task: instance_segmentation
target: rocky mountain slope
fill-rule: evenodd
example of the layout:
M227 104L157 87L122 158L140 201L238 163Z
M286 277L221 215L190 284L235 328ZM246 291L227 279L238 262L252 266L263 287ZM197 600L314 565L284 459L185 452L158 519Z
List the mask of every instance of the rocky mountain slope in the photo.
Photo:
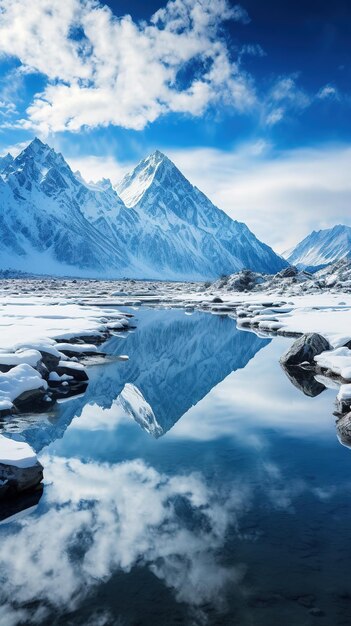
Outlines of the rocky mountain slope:
M314 231L292 249L288 251L283 255L291 264L311 269L316 269L328 264L333 263L341 259L351 259L351 227L344 225L337 225L331 228L318 231Z

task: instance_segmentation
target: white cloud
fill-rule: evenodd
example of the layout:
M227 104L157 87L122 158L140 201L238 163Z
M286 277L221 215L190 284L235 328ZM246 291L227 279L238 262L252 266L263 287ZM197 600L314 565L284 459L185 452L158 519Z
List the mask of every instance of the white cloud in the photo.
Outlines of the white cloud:
M289 150L276 155L265 142L258 142L230 152L213 149L200 149L181 151L168 151L169 155L192 183L199 187L217 206L224 210L233 218L245 222L258 237L281 252L294 245L314 229L325 228L341 223L351 225L350 212L351 182L349 172L351 153L351 146L327 146L319 148Z
M36 94L27 111L28 117L20 123L25 128L35 129L44 134L65 130L77 131L86 126L90 127L112 124L138 130L167 112L177 112L201 115L209 104L223 100L241 111L255 104L255 94L250 79L241 71L240 64L232 60L225 39L220 33L220 27L225 20L248 21L247 13L239 6L231 7L227 0L170 0L165 7L156 12L148 23L137 24L130 16L115 17L109 8L94 0L70 0L60 3L49 0L38 0L35 4L22 0L0 0L0 53L17 57L21 62L23 72L40 72L49 79L43 92ZM197 64L186 86L180 85L178 72L189 69L192 62Z
M302 88L297 85L296 79L296 75L280 77L273 85L267 94L263 108L263 123L272 126L283 120L290 112L302 111L309 106L313 100Z
M324 100L329 99L336 100L340 99L340 95L337 89L331 85L328 84L321 88L317 95L318 98Z
M109 178L113 183L117 183L120 180L130 171L131 167L119 164L114 157L110 156L105 157L99 156L83 156L79 157L67 158L67 161L73 171L79 171L84 179L88 182L92 181L96 182L104 178Z

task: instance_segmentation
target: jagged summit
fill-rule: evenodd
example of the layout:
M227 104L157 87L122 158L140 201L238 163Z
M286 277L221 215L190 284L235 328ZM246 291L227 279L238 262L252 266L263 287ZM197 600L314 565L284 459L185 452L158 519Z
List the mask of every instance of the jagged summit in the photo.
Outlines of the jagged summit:
M146 158L140 161L133 171L125 176L117 187L117 191L127 207L132 207L136 205L153 182L158 171L162 168L167 167L176 169L176 167L167 156L158 150L156 150Z
M303 267L315 268L332 263L340 259L347 258L351 258L351 227L343 224L338 224L330 228L312 232L292 249L286 252L284 255L290 263Z

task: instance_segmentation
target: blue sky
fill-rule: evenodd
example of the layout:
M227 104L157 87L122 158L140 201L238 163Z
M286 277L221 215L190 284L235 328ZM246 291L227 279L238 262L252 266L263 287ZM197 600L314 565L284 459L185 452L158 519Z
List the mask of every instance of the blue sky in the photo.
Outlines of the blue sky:
M157 148L167 153L192 181L233 217L245 221L260 238L282 251L312 230L329 226L337 222L350 223L350 216L351 92L351 8L345 0L313 1L246 0L240 5L227 0L114 1L103 4L95 0L37 0L35 4L20 0L0 0L0 152L18 150L36 134L62 152L69 162L87 178L111 177L114 182L141 158ZM285 228L288 214L290 227Z

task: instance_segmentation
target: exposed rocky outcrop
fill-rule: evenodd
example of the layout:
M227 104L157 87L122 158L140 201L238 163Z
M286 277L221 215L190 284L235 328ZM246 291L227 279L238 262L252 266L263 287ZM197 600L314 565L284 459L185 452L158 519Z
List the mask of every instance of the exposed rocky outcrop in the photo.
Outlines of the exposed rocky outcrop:
M309 333L303 335L296 340L288 350L280 359L280 364L287 367L299 365L307 362L313 365L314 361L314 357L322 352L332 349L329 343L324 337L317 333Z
M351 448L351 411L341 417L336 423L337 435L340 442L347 447Z
M0 463L0 498L5 496L16 494L35 487L43 480L43 467L38 461L32 466L23 468L12 465Z

